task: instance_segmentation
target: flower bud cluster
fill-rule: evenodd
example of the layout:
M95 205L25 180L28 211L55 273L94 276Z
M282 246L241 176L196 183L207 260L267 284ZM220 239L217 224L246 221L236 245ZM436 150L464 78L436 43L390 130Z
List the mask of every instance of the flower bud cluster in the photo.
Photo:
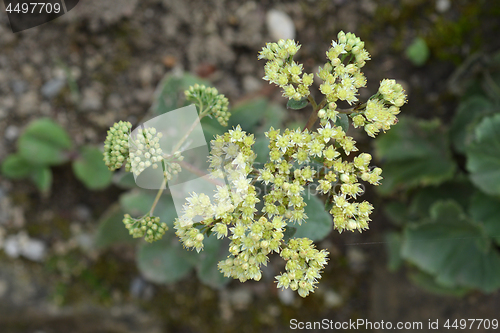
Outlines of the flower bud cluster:
M361 69L370 58L368 53L364 48L364 43L352 33L345 33L341 31L338 35L338 41L332 41L332 46L326 53L328 60L324 67L320 67L318 75L324 82L320 85L320 89L329 103L334 103L338 100L342 100L347 101L350 105L358 100L356 96L360 87L366 86L366 79ZM344 64L344 59L348 59L346 64ZM329 108L335 110L336 106Z
M185 93L187 100L195 102L198 106L200 110L200 114L206 112L211 115L215 117L222 126L226 126L231 114L228 110L228 100L223 94L219 94L217 89L212 87L207 87L204 85L195 84L194 86L190 86L188 90L185 91Z
M251 180L248 176L252 169L252 165L256 156L251 148L255 141L253 135L248 135L238 126L234 129L229 131L222 136L218 136L211 143L211 154L210 159L211 177L217 179L227 179L227 184L216 187L216 192L213 197L213 201L205 194L199 194L193 193L183 208L183 214L175 221L174 226L177 234L186 247L196 248L199 252L203 247L203 235L198 227L203 226L212 228L219 238L227 236L228 225L235 224L237 220L246 221L248 225L252 220L256 211L255 205L259 200L256 194L255 187L251 184Z
M139 238L144 237L146 241L151 243L162 238L168 228L166 223L160 223L160 218L152 216L145 216L139 219L132 218L129 214L125 214L123 221L130 234L135 238Z
M259 59L263 58L268 60L265 66L265 75L263 79L275 84L283 89L283 95L289 99L299 100L310 95L309 87L313 84L313 74L302 73L303 69L301 64L297 64L293 59L293 57L301 47L292 40L285 40L281 39L276 43L267 43L259 54Z
M290 288L295 291L297 290L301 297L306 297L309 293L314 291L315 286L321 276L321 272L326 264L328 252L324 250L318 251L311 240L307 238L296 238L289 241L288 246L283 248L280 255L286 262L285 268L286 272L281 274L276 277L278 284L278 288Z
M300 223L307 218L304 212L305 203L302 196L306 187L317 181L317 189L331 199L333 207L330 211L334 219L335 227L340 233L344 230L360 230L368 228L369 217L372 207L368 202L357 203L353 201L363 192L360 179L375 185L379 184L381 169L377 168L370 170L369 165L371 158L370 154L364 153L354 158L353 162L344 161L341 155L342 151L346 156L357 150L354 140L344 132L340 126L332 126L329 121L327 125L323 126L312 132L286 129L283 134L272 128L265 134L270 140L270 161L259 172L258 180L269 186L270 190L264 197L264 207L261 211L269 216L284 216L288 222L296 222ZM313 161L319 161L325 167L318 173L307 164ZM292 166L296 163L298 167L293 170Z
M279 252L285 224L283 220L277 217L270 221L266 217L261 217L255 221L250 220L236 221L234 227L230 228L232 235L228 238L232 239L229 248L230 256L226 260L219 262L218 266L224 276L238 279L242 282L251 279L259 281L262 276L260 265L267 265L268 255L272 252Z
M174 155L169 155L164 157L164 176L167 181L171 180L174 176L178 174L182 169L179 163L176 163L184 160L184 158L179 151L178 151L173 154Z
M263 196L264 206L259 214L255 207L259 200L249 177L253 170L252 164L255 157L252 147L255 141L252 135L246 134L239 126L212 141L210 163L212 174L215 178L227 179L228 185L218 186L212 200L208 195L193 193L183 208L183 215L173 223L184 246L202 250L205 236L203 231L209 228L219 238L228 237L231 241L229 248L230 256L219 264L219 268L225 275L244 281L250 279L259 280L261 276L260 266L267 263L269 254L273 252L279 253L286 244L283 239L286 226L291 223L301 223L306 220L304 196L305 187L318 180L320 191L332 198L333 206L330 212L334 217L336 230L361 230L367 227L372 206L367 202L352 202L362 191L358 178L374 183L378 183L380 172L369 170L370 154L359 154L352 162L342 161L341 152L347 155L357 150L353 139L345 134L341 126L332 126L330 122L313 132L287 129L283 133L278 129L271 128L266 134L270 141L270 160L258 173L257 180L267 185L270 190ZM308 257L302 257L297 264L298 271L290 269L292 264L287 264L287 276L290 280L286 283L286 277L280 277L281 285L293 287L304 297L314 289L314 285L326 260L326 252L313 250L307 240L302 240L291 248L302 253L314 252L317 262ZM328 172L317 172L308 164L312 161L319 161L329 168ZM336 184L341 185L337 193L335 189ZM296 273L296 280L290 277Z
M158 168L158 163L163 160L163 153L159 141L162 136L162 132L157 132L154 127L138 129L136 136L132 139L133 149L130 153L131 169L135 176L137 176L150 166L155 169Z
M400 113L400 108L406 101L406 96L401 85L396 83L395 80L383 79L380 85L378 93L369 99L364 110L358 113L353 114L351 115L354 127L364 127L365 132L371 137L375 137L381 130L385 131L389 130L391 126L398 122L396 115Z
M402 86L392 79L385 79L381 81L380 86L378 91L382 96L383 100L388 104L394 105L395 107L399 108L406 103L406 95Z
M121 122L116 123L108 130L104 145L104 161L109 170L113 171L120 168L124 162L126 164L126 168L128 172L130 169L130 165L128 161L129 149L129 139L130 131L132 126L130 122L119 121Z

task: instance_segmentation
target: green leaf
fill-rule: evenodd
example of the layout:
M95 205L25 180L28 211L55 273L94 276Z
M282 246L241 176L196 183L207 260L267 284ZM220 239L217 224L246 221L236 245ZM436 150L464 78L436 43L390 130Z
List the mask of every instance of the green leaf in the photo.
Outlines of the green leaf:
M215 138L216 135L221 135L225 133L227 129L227 128L219 124L219 123L215 118L205 117L200 121L206 142L208 143Z
M36 167L18 154L11 154L6 157L1 166L2 174L8 178L13 179L19 179L28 177L33 171Z
M349 128L349 120L347 115L345 114L339 114L339 116L336 120L334 124L337 126L341 126L341 128L345 131L343 132L347 132Z
M73 171L78 179L88 188L92 190L97 190L106 188L111 182L113 173L106 167L103 161L103 156L101 150L93 146L83 146L80 151L80 155L72 164Z
M294 238L295 233L297 232L297 228L296 227L288 226L285 228L283 240L286 242L288 242L293 236Z
M275 103L270 103L268 99L264 98L258 98L236 105L231 111L232 114L228 123L228 127L231 128L240 125L243 130L252 133L260 132L259 128L263 127L266 132L272 125L275 128L279 128L283 126L283 122L286 116L285 110L279 105Z
M135 189L124 193L120 196L119 201L120 205L124 211L135 217L139 217L144 215L148 213L155 199L155 195L153 191L149 191L141 189Z
M392 193L397 187L410 188L422 185L437 185L453 177L456 166L452 159L446 138L446 133L441 129L439 120L419 120L407 117L401 117L399 123L386 133L379 136L375 143L377 156L383 163L383 179L379 191L384 194Z
M142 189L135 189L125 193L120 196L119 201L121 206L124 211L135 217L139 217L143 216L149 212L156 197L158 191L154 191ZM164 194L160 198L155 208L153 215L159 217L162 222L166 223L170 230L173 226L173 223L177 215L173 201L171 196Z
M420 220L429 216L430 209L435 202L446 200L455 200L461 207L468 208L471 195L475 192L473 185L467 180L455 180L453 181L444 183L437 186L430 186L419 189L416 191L408 208L408 218L413 221Z
M174 224L174 220L178 217L173 201L172 196L168 195L162 195L155 209L154 215L160 218L161 222L166 223L170 230L172 229Z
M187 73L180 75L173 75L169 73L161 80L156 89L154 97L154 101L151 109L154 115L160 115L170 111L174 110L183 106L191 104L191 102L187 102L185 99L184 91L196 83L210 86L210 83L207 81Z
M48 194L51 187L52 181L52 171L47 167L39 167L32 171L31 178L39 190L41 192L44 194Z
M437 186L429 186L418 189L412 194L410 200L400 201L391 201L384 206L384 211L388 218L397 225L403 226L407 224L418 223L424 218L428 218L431 206L437 201L450 200L454 200L467 210L471 196L475 192L475 188L465 175L461 176L452 181L446 182Z
M429 49L425 40L420 37L418 37L413 40L411 44L406 50L406 55L413 64L417 66L422 66L428 60L430 53Z
M493 195L500 195L500 114L486 118L475 128L475 140L466 148L467 162L467 168L470 173L470 180L485 193Z
M240 125L243 130L251 133L255 132L256 127L263 118L266 113L268 106L268 100L264 98L257 98L244 103L238 105L231 110L231 116L229 122L229 128L236 127L234 126Z
M466 293L470 292L470 288L462 287L450 287L452 288L445 287L437 283L432 275L426 273L419 270L409 273L409 279L415 284L419 286L423 289L435 294L444 295L448 295L458 297L464 296Z
M308 102L309 104L307 97L304 97L299 100L291 99L288 100L287 105L287 109L292 109L296 110L301 109L307 106Z
M394 201L387 203L384 207L384 211L385 215L389 218L390 221L397 225L404 225L408 220L408 207L406 203L395 201Z
M99 225L94 238L94 245L98 248L105 248L117 244L127 244L136 243L138 239L135 239L130 235L123 222L124 214L125 214L118 204L112 204L99 219Z
M163 239L152 243L143 243L138 247L137 260L138 268L144 277L148 280L157 283L172 283L181 279L191 271L196 262L196 254L191 251L184 250L178 239L172 234L165 235Z
M112 183L116 185L118 187L122 189L130 189L137 188L134 177L132 172L128 172L124 170L120 170L120 171L114 173L112 179Z
M229 254L229 242L225 239L218 239L214 236L205 238L203 251L198 255L197 274L200 281L205 284L214 288L220 288L232 280L224 276L223 273L220 272L218 268L218 262L226 259Z
M494 106L487 98L479 95L473 95L459 104L457 111L453 119L450 131L450 137L456 150L461 153L465 153L465 147L470 144L473 138L473 130L479 122L485 116L498 112L499 108Z
M465 216L459 205L453 201L436 202L431 209L431 219L416 226L407 227L404 232L402 255L405 259L411 262L424 271L435 276L437 283L448 288L459 287L466 287L478 289L484 292L491 292L500 287L500 257L498 251L490 247L481 227Z
M287 112L280 104L269 102L267 106L266 111L264 115L264 122L263 127L266 132L271 126L276 129L283 128L283 124L287 116Z
M299 120L300 121L293 121L286 123L286 128L290 129L291 130L297 130L295 129L301 130L305 127L306 123L307 122L303 121Z
M294 237L299 238L307 237L314 241L319 241L323 239L332 231L333 219L331 215L324 210L324 205L320 199L313 195L304 195L304 202L306 203L305 212L308 217L309 218L300 225L294 223L294 227L298 229L294 236Z
M262 167L268 161L269 157L269 139L264 136L260 136L256 138L255 143L253 147L255 152L257 156L254 162L260 164L256 167Z
M498 245L500 245L500 200L494 197L486 195L484 193L477 191L472 198L470 209L469 211L474 220L482 224L487 235L493 238Z
M394 272L400 268L402 264L401 252L402 238L401 234L397 232L390 232L385 235L385 240L386 248L388 255L388 270Z
M44 165L55 165L63 163L68 160L68 157L63 153L71 148L71 141L66 131L61 126L46 117L32 122L18 140L18 144L19 154L25 159L33 164Z

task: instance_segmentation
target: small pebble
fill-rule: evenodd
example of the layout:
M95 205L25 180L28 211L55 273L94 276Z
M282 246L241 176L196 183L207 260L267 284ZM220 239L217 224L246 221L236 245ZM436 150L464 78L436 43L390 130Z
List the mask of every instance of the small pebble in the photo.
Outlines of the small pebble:
M443 13L449 10L451 6L451 1L449 0L437 0L436 3L436 8L437 12L442 13Z
M66 82L65 78L58 77L47 82L42 86L41 90L41 94L45 97L50 99L51 98L55 97L61 90L64 86Z
M5 132L4 136L6 140L13 141L19 136L19 132L20 132L18 127L14 125L9 125L5 130Z
M295 39L295 26L291 18L285 13L278 10L272 9L267 12L266 22L268 30L271 37L273 41L277 41L280 39Z

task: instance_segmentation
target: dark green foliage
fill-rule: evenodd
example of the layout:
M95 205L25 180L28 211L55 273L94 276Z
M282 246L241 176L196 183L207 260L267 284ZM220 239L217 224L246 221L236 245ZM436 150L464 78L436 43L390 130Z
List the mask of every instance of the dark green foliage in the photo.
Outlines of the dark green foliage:
M324 205L322 201L314 195L308 195L307 192L304 196L304 202L306 203L305 212L308 217L308 222L304 222L300 225L296 224L293 226L297 229L294 235L295 238L308 238L314 241L318 241L323 239L331 232L333 224L332 216L324 209Z
M377 157L384 162L382 175L384 179L379 189L382 193L387 194L398 188L408 189L424 185L436 185L452 178L457 165L451 158L451 152L446 141L446 133L437 119L430 121L422 120L406 117L401 117L399 123L390 131L380 136L375 143Z
M431 208L431 217L428 221L424 221L419 224L405 229L402 250L402 255L405 259L414 264L424 271L434 276L437 283L446 287L466 287L478 289L485 292L492 292L500 287L500 254L492 248L488 237L485 233L482 225L466 216L459 205L452 201L441 201L434 204Z
M299 100L291 99L288 100L287 104L287 108L290 109L294 109L296 110L301 109L307 106L308 104L308 99L305 97L304 97Z
M499 74L497 65L483 69L482 74L465 84L456 80L456 76L465 79L463 66L450 82L464 96L449 127L441 125L437 120L431 121L403 118L392 131L382 136L376 144L378 157L382 162L384 180L381 187L383 194L400 194L401 199L388 204L385 210L390 219L403 229L401 233L391 233L387 236L390 269L397 269L402 259L418 268L410 274L410 278L425 289L438 293L460 296L473 289L490 292L500 289L500 198L500 105L498 95L491 92L497 88ZM482 59L484 63L495 64L491 61ZM463 87L468 85L467 91L463 91Z

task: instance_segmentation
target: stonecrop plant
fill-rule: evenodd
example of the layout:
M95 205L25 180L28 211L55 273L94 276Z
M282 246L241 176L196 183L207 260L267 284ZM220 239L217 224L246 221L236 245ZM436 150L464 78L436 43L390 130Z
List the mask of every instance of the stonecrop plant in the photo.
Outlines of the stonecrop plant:
M224 275L241 281L262 279L261 266L267 264L270 254L277 253L286 261L284 272L276 277L278 288L291 288L304 298L314 290L328 259L326 250L318 250L309 238L284 237L287 227L303 223L312 223L305 213L304 195L313 187L325 197L325 207L333 217L334 228L341 232L345 230L356 231L367 229L373 207L369 202L358 200L364 191L360 180L376 186L380 183L382 169L369 166L372 158L369 153L359 153L354 140L340 124L349 119L355 128L362 127L369 136L374 137L381 131L386 131L397 122L396 116L407 99L402 87L393 80L383 80L378 91L365 102L358 101L358 89L366 86L366 79L361 70L370 57L361 40L353 34L341 32L326 53L327 61L316 74L321 81L319 89L324 98L317 104L311 93L314 77L314 73L303 73L303 66L292 59L301 46L293 40L281 40L276 43L268 43L259 54L259 58L266 60L264 80L281 87L290 107L298 109L310 104L313 109L305 128L280 130L272 127L266 132L270 150L267 162L260 167L255 166L254 136L237 126L211 140L209 173L217 182L215 193L191 193L174 223L175 233L186 248L202 251L206 237L229 238L229 258L218 263L218 268ZM153 128L142 128L139 135L129 140L132 124L120 121L109 130L105 145L104 161L112 171L126 164L126 169L137 175L147 168L163 168L164 180L148 215L137 218L126 215L124 222L133 237L143 237L150 242L160 239L166 230L166 225L152 214L166 183L181 170L182 151L178 151L189 132L176 145L172 152L163 152L156 138L161 135ZM186 98L197 105L200 119L206 116L214 117L225 126L230 116L227 99L214 88L195 84L185 92ZM336 103L343 103L351 108L339 108ZM130 144L135 145L132 157ZM320 127L314 126L319 117ZM262 186L267 190L260 195Z

